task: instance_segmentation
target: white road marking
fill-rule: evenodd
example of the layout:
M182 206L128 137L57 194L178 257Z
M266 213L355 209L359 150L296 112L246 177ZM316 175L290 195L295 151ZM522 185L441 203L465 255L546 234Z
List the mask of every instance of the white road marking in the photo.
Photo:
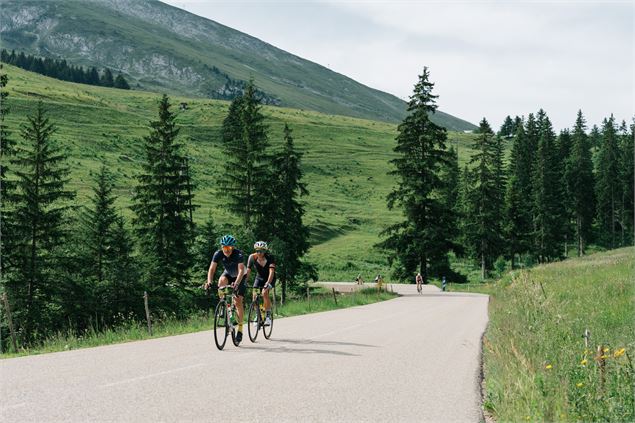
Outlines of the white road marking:
M128 379L125 379L120 381L102 385L98 387L105 388L115 386L127 383L134 382L155 377L177 372L191 369L208 365L205 363L200 363L198 364L192 365L184 367L173 369L165 371L137 377Z

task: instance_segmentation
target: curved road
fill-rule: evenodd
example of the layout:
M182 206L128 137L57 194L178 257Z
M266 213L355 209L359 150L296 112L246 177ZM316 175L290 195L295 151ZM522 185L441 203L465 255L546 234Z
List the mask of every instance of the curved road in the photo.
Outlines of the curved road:
M384 421L477 422L482 420L480 389L480 362L481 338L487 323L487 296L461 293L443 293L427 285L423 295L417 294L414 285L393 285L402 297L370 305L276 320L271 341L261 336L253 345L246 336L238 349L229 340L223 352L216 350L211 331L87 349L0 360L0 421L13 422L86 421L295 421Z

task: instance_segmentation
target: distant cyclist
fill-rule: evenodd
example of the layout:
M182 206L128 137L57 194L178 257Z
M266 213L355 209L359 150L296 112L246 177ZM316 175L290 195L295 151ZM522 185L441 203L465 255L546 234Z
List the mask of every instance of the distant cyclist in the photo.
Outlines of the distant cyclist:
M358 275L355 280L357 285L363 285L364 283L364 281L361 275L362 274L358 274Z
M220 242L221 250L216 251L212 259L208 272L207 282L204 289L208 289L211 285L218 263L222 262L224 270L219 279L218 284L219 288L225 287L229 283L236 293L237 297L235 302L238 316L238 331L236 336L236 340L239 344L242 340L243 320L244 309L243 304L243 300L246 289L245 278L245 270L243 254L240 250L236 249L236 239L231 235L226 235L222 237Z
M275 284L276 279L275 272L276 265L274 257L268 251L268 246L266 242L262 241L257 241L254 245L255 252L249 256L247 266L247 274L246 278L248 281L253 266L256 270L253 288L261 288L266 314L264 325L267 326L271 324L271 302L269 296L269 291ZM256 294L254 291L254 299Z
M422 277L423 276L419 273L418 272L415 278L417 289L418 292L421 292L422 288L423 281Z

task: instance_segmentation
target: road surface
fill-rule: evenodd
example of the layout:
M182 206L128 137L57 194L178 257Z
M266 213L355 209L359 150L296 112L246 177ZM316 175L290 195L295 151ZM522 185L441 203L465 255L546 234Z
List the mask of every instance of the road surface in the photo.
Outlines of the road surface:
M72 351L0 360L0 422L97 421L153 422L158 421L381 421L478 422L482 420L480 388L480 362L481 338L487 323L487 296L462 293L444 293L431 286L425 286L423 295L416 294L415 285L393 285L402 297L370 305L276 320L271 341L260 336L254 345L246 337L238 349L229 340L223 352L216 349L211 331Z

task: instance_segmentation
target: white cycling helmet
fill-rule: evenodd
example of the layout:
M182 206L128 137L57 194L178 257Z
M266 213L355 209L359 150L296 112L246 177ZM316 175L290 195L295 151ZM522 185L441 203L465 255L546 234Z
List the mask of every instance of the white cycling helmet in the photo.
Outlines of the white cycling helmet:
M254 245L254 249L258 251L259 250L267 250L268 248L268 246L266 242L262 241L257 241Z

